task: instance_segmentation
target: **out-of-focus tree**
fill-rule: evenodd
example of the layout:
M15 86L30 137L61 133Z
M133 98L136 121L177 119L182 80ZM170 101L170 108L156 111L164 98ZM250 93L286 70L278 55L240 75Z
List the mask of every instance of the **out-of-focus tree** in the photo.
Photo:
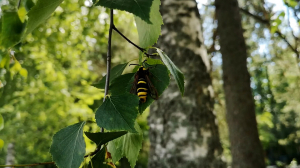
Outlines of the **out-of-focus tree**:
M149 134L151 146L149 156L149 162L148 167L164 168L165 167L179 167L183 168L190 167L211 167L220 168L225 166L221 159L222 153L222 148L220 142L218 128L216 124L216 118L213 111L214 97L211 81L210 72L210 64L207 52L204 46L199 12L195 1L184 1L162 0L161 10L164 21L162 29L162 35L158 42L157 46L161 48L169 54L171 58L182 70L185 75L185 94L183 98L177 88L175 82L173 82L158 101L151 108L149 118L149 123L150 129Z

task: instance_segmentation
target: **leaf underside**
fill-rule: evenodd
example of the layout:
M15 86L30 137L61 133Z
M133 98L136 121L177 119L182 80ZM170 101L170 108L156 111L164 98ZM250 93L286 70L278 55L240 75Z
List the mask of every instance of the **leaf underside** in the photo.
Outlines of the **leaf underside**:
M122 131L118 132L102 132L104 133L100 132L96 133L85 132L85 135L91 140L97 144L97 146L100 146L108 142L117 138L126 134L128 132L126 131Z
M137 16L148 23L151 24L150 17L150 8L152 4L153 0L101 0L95 4L97 6L101 6L114 9L123 10L124 10L133 14Z
M172 75L173 75L178 86L182 95L184 94L184 76L183 74L179 69L170 59L163 51L157 48L157 52L158 52L163 62L166 66Z

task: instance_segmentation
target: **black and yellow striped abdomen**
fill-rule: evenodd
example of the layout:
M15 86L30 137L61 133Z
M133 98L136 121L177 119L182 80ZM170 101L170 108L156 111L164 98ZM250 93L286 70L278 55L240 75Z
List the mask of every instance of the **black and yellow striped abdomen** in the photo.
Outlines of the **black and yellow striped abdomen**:
M139 98L142 103L145 103L146 101L148 90L148 86L147 81L143 78L139 78L137 85L137 94Z

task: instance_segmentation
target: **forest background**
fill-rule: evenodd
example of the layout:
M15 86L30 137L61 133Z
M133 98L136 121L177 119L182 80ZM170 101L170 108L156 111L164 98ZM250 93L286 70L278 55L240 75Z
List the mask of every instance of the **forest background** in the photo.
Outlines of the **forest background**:
M107 40L109 24L108 19L109 13L107 9L100 7L93 7L90 1L65 0L50 18L29 35L26 39L14 52L15 60L9 60L4 57L0 57L0 87L1 91L0 104L0 113L4 120L4 127L0 132L0 138L5 143L0 142L0 164L5 164L8 144L14 144L15 158L15 163L33 163L50 161L52 156L48 153L53 134L64 127L82 120L91 120L94 115L94 110L102 103L103 91L89 85L101 80L106 68L106 58ZM262 143L267 164L286 165L300 163L300 134L299 127L300 103L300 68L298 47L299 43L300 6L298 0L270 1L257 0L251 1L240 0L239 5L241 10L243 27L248 49L248 69L251 75L251 86L255 102L260 141ZM212 1L198 1L199 11L201 15L205 46L208 51L212 68L211 73L215 94L215 108L223 151L222 160L231 165L231 157L227 126L225 115L225 103L221 68L222 62L219 43L216 34L215 8ZM138 57L138 51L131 45L127 43L117 34L113 34L113 64L127 62ZM137 32L132 15L125 12L116 11L115 23L122 32L133 41L138 41ZM148 112L145 112L138 120L143 131L145 140L136 167L147 167L149 147L147 118ZM25 18L26 8L36 1L26 0L20 8L18 13L21 20ZM120 167L126 167L126 158L120 161ZM87 147L91 152L95 147L91 142ZM1 6L9 4L9 2L1 0ZM97 128L90 126L90 131L96 131ZM5 67L7 61L11 63Z

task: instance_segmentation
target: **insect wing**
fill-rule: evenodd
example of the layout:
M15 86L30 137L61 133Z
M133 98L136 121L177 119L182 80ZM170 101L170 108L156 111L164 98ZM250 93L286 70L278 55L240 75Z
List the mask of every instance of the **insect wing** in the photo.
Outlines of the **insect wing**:
M134 79L133 84L131 88L130 93L135 94L137 94L137 87L139 76L137 72L134 77Z
M146 75L146 80L149 88L149 92L151 97L156 100L158 99L158 93L156 89L153 85L149 77Z

